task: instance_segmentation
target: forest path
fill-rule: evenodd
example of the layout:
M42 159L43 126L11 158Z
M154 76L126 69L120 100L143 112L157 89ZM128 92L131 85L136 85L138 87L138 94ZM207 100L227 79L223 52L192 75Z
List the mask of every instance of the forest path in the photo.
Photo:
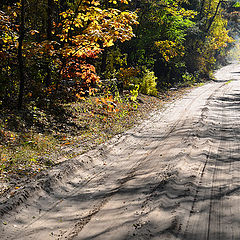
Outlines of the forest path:
M106 144L74 160L75 167L67 177L58 180L45 191L40 190L31 198L9 213L4 215L0 229L0 239L35 239L46 240L50 239L99 240L155 239L168 240L231 240L240 239L240 99L240 64L234 63L217 71L216 76L217 80L192 90L181 99L171 103L163 112L156 112L146 121Z

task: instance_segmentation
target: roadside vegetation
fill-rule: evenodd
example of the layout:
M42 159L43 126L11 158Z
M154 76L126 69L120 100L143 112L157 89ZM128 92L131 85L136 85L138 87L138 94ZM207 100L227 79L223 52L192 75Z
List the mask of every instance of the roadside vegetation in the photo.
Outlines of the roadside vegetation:
M35 107L29 106L20 111L10 111L5 109L1 114L1 118L0 122L1 126L0 138L1 142L0 148L1 158L0 166L1 170L0 181L1 185L0 194L7 194L13 187L17 189L27 180L35 178L37 174L62 162L78 156L117 135L122 133L148 117L150 112L164 108L164 104L182 96L190 87L167 90L158 97L151 96L140 94L134 104L129 98L129 96L112 98L112 95L108 97L89 97L83 101L58 105L57 107L51 106L47 109L42 109Z
M162 107L163 103L183 92L188 87L210 79L215 68L228 62L226 57L233 47L239 33L239 13L240 5L239 1L204 0L198 1L176 0L164 0L152 1L146 0L134 1L120 0L116 1L108 0L7 0L0 3L0 150L0 195L24 179L33 177L40 172L61 162L77 156L129 128L144 118L154 109Z

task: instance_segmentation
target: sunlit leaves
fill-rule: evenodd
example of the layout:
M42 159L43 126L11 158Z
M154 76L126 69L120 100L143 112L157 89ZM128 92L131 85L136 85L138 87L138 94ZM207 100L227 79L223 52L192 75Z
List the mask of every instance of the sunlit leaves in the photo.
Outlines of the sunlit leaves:
M113 96L111 95L107 95L107 96L99 98L96 98L96 103L99 110L99 112L104 113L102 114L108 115L110 113L116 113L120 110L117 107L117 101L115 101Z
M233 7L238 8L240 8L240 2L236 2L233 6Z
M62 32L58 35L61 41L72 42L76 44L76 45L84 43L85 45L93 43L102 42L103 47L108 47L113 45L115 41L119 40L122 42L129 40L134 36L132 28L132 25L137 24L137 17L134 13L126 11L122 12L116 9L102 9L95 6L91 6L87 8L83 5L80 13L76 13L72 10L67 10L69 11L59 14L64 18L63 21ZM68 33L71 32L71 34Z
M167 60L167 62L171 59L177 56L183 56L184 54L184 47L181 45L175 42L167 40L163 41L154 42L158 50L162 55L166 62Z
M0 44L1 46L0 51L0 55L5 58L8 54L8 52L11 48L16 47L17 43L17 37L18 39L17 30L18 28L15 26L16 12L14 11L10 8L8 8L8 10L6 12L2 11L0 11Z
M73 8L59 14L62 18L62 24L60 28L61 31L56 35L62 43L63 47L58 50L59 54L65 58L65 65L61 72L62 76L66 79L74 80L79 87L76 87L82 92L86 91L89 95L93 93L91 86L96 83L99 79L96 74L95 68L92 65L87 63L87 59L91 59L97 58L102 51L103 48L113 46L116 41L118 40L122 42L129 40L134 36L132 26L137 23L137 16L135 13L128 11L121 11L117 9L110 8L102 9L99 1L82 1L78 6L77 10ZM77 98L79 96L79 92L77 92ZM117 4L114 0L113 4Z
M200 72L209 73L214 66L216 62L216 58L217 54L225 54L223 50L227 47L233 42L233 39L231 38L227 29L228 22L224 15L224 10L222 7L220 0L215 0L213 1L206 1L203 7L203 19L204 24L201 26L201 30L205 33L205 38L200 41L198 45L199 61L199 65Z

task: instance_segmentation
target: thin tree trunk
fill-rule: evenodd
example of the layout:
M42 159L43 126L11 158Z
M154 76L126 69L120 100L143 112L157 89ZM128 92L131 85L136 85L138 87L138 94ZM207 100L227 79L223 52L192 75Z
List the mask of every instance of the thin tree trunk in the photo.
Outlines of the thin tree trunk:
M71 20L71 22L68 33L67 37L67 41L68 43L71 36L72 38L72 29L74 22L74 21L76 18L79 12L79 9L83 1L81 0L79 0L79 1L76 8L74 12L74 14Z
M213 16L210 20L209 26L208 27L206 31L206 33L208 33L215 19L215 17L216 17L221 4L223 1L220 0L218 3L217 7Z
M107 56L108 50L106 47L103 51L102 55L101 68L101 74L102 74L106 71L107 61Z
M54 4L53 0L48 0L47 11L47 38L50 42L52 39L52 21L53 5ZM47 67L46 65L47 74L45 79L45 83L46 87L49 87L51 82L51 77L50 60L50 55L49 58L47 61Z
M24 70L24 66L22 53L22 49L24 37L25 31L25 0L21 0L21 9L20 26L19 31L20 31L19 35L18 44L18 54L17 56L18 60L19 74L20 86L18 100L18 109L19 111L22 107L23 103L23 97L25 81Z

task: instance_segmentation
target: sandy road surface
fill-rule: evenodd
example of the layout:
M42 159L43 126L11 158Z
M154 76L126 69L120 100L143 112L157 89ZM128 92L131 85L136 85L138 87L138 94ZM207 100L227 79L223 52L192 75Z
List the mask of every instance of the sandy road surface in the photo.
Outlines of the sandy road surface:
M219 70L216 75L218 80L195 89L190 92L182 99L171 104L162 112L155 112L150 118L139 126L114 139L109 143L76 159L71 162L52 171L51 175L54 181L44 185L42 190L28 187L28 195L34 189L34 196L27 199L20 198L23 203L14 210L3 216L0 227L0 239L32 239L36 240L61 239L88 240L93 239L104 240L131 239L135 240L148 239L174 240L178 239L191 240L240 240L240 65L233 64ZM2 213L8 208L7 202L0 209ZM60 172L69 172L60 178Z

